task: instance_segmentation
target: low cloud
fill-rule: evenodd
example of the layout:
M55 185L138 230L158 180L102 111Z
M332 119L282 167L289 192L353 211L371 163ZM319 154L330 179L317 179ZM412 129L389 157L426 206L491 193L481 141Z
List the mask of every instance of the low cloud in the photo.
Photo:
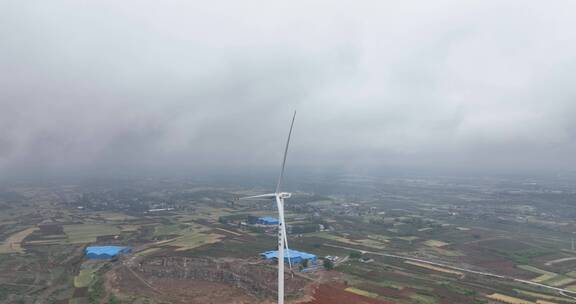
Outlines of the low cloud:
M496 170L576 170L576 87L572 84L576 67L576 22L573 17L575 2L507 1L410 1L406 2L298 1L282 5L265 1L252 1L211 3L172 1L8 1L0 3L0 169L7 174L79 171L88 174L114 169L136 170L141 169L162 170L277 167L293 109L299 110L290 161L294 167L361 169L392 166Z

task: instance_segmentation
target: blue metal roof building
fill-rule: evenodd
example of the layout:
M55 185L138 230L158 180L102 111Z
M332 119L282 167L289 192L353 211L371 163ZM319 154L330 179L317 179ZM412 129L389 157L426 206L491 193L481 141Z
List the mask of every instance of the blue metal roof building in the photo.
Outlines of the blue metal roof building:
M309 260L309 262L315 263L317 260L317 256L313 254L298 251L289 249L289 250L285 251L285 255L284 259L285 263L288 263L288 259L290 258L291 263L296 264L302 263L305 260ZM259 254L266 259L273 259L278 260L278 250L274 251L269 251Z
M118 255L131 252L131 248L127 247L119 246L90 246L85 249L85 254L88 259L96 259L107 260L112 259L118 256Z
M271 217L261 217L257 219L257 224L264 225L277 225L279 224L279 220L277 218Z

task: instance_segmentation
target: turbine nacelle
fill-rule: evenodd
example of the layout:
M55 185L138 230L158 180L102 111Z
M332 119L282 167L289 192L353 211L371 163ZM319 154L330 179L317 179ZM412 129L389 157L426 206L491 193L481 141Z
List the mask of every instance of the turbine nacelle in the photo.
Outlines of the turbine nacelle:
M282 192L278 193L272 193L259 195L244 197L239 198L239 200L272 200L276 198L277 197L281 199L285 199L290 198L292 194L287 192Z
M282 192L277 194L279 198L284 199L290 198L292 194L287 192Z

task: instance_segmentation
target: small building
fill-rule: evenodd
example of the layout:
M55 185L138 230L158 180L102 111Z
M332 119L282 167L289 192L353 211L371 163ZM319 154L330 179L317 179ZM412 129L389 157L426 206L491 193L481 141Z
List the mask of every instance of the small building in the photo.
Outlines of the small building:
M317 263L317 256L313 254L298 251L289 249L284 252L285 256L284 259L285 263L289 263L289 258L292 264L299 264L306 260L310 263ZM274 251L269 251L259 254L264 258L268 260L278 260L278 251L276 250Z
M277 218L271 217L259 217L256 223L260 225L277 225L279 224L279 220Z
M122 254L125 254L131 252L131 248L122 246L90 246L85 249L85 254L88 259L110 260Z

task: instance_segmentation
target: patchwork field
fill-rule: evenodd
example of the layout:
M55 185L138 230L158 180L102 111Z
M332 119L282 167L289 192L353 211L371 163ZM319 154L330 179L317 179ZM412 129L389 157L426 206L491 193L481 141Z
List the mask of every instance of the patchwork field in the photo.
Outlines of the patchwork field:
M440 184L432 183L418 189L420 181L415 180L392 186L388 181L370 186L369 195L327 192L322 198L319 194L298 193L286 204L290 247L318 256L318 267L300 272L300 267L294 267L294 275L312 282L301 302L311 304L456 304L481 303L542 304L546 303L569 304L575 301L557 292L511 279L515 278L576 291L576 252L570 250L572 231L576 231L573 217L553 227L554 221L534 222L532 227L517 219L532 215L533 209L514 209L514 204L538 199L537 195L510 198L500 182L496 188L486 185L477 185L449 194L460 180L439 191ZM106 303L190 303L190 298L197 303L273 303L273 295L261 297L231 288L232 284L171 280L166 274L176 277L187 260L208 257L260 266L273 271L274 264L259 257L259 253L276 248L276 229L253 224L255 216L275 216L274 204L233 200L241 192L260 193L260 189L245 189L241 186L217 190L206 188L200 194L190 180L176 182L168 181L153 182L141 181L137 185L85 186L71 194L66 189L36 200L39 206L48 200L55 202L41 210L29 201L24 213L15 210L10 218L0 224L0 234L5 241L0 245L0 252L25 254L0 254L0 303L5 295L16 296L12 302L49 299L50 303L87 304L91 298ZM93 242L131 246L134 250L132 254L110 261L88 261L83 254L83 247ZM157 273L135 274L131 271L154 259ZM332 271L324 269L323 260L334 260ZM499 278L462 269L503 275L508 278ZM265 282L273 282L276 276L272 273ZM546 208L546 217L552 218L551 209ZM96 270L90 267L96 264L105 266ZM114 288L124 284L123 293ZM148 212L155 208L170 211ZM322 191L319 184L312 191Z
M572 301L564 297L554 296L540 293L527 291L525 290L515 289L516 292L522 295L524 295L542 300L546 300L559 302L563 303L567 302L572 303L576 303L576 301Z
M514 297L496 293L485 296L487 297L487 298L498 301L503 303L514 304L535 304L535 302L533 302Z
M385 244L389 241L384 239L380 240L374 238L360 239L351 239L332 234L328 232L316 232L314 233L309 233L305 235L308 237L317 237L345 244L351 245L362 246L375 249L384 249L388 246Z
M392 304L393 302L378 299L354 292L350 292L347 287L340 284L322 284L314 290L312 297L313 299L300 304L353 304ZM359 289L351 289L355 291ZM364 293L364 291L360 291L360 293ZM374 296L370 292L369 295Z
M406 264L417 266L431 270L460 276L463 276L463 273L461 272L450 269L423 263L411 261L405 261Z

